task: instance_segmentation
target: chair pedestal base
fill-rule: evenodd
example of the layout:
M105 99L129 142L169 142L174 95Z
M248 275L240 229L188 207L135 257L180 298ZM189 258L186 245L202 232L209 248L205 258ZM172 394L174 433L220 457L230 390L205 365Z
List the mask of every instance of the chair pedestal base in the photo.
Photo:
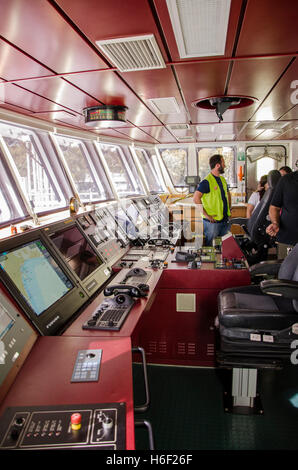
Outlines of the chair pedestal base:
M233 368L231 393L225 392L224 395L224 411L237 414L263 414L261 403L257 390L257 369L239 368Z

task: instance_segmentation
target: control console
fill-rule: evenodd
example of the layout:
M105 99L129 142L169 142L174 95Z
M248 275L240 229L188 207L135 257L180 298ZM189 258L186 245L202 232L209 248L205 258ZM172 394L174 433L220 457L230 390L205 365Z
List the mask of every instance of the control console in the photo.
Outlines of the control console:
M0 402L19 370L27 355L34 343L37 337L37 335L31 327L25 320L12 303L4 294L0 289Z
M135 302L134 298L129 295L125 293L120 293L111 298L106 298L96 309L91 316L87 322L83 324L82 328L89 330L102 330L119 331L122 325L127 317Z
M126 404L122 403L112 403L85 405L70 405L43 407L15 407L7 408L0 422L0 449L21 449L25 450L44 449L51 450L64 449L75 450L73 449L87 450L91 449L98 450L126 450Z
M145 283L151 274L142 269L136 267L127 272L122 281L119 281L119 284L107 286L104 290L105 298L93 313L87 322L83 324L82 329L119 331L121 327L135 303L135 299L138 298L147 297L148 293L150 289L148 284Z
M215 266L216 269L247 269L247 265L245 260L236 258L230 258L232 259L226 258L222 258L222 260L216 263Z

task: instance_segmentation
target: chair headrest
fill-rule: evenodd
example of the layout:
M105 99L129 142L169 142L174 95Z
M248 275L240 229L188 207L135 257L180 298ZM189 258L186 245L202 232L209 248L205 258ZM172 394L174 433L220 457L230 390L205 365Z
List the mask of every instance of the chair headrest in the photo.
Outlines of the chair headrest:
M270 188L275 187L281 176L280 172L277 170L272 170L268 173L267 177L267 181Z

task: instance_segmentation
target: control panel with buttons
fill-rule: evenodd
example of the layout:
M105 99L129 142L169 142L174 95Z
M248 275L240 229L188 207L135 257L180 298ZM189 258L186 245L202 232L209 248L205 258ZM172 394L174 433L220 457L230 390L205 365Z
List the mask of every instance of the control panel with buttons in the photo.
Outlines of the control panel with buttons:
M96 381L98 380L102 353L102 349L91 349L89 350L80 350L77 355L76 361L71 378L71 382L85 382Z
M75 448L105 450L125 450L126 442L126 405L123 401L119 403L110 403L86 405L64 405L52 407L13 407L7 408L0 421L0 449L71 449Z
M29 344L34 342L34 340L37 336L34 331L18 311L6 295L0 289L0 365L1 369L0 376L0 401L2 396L2 387L6 382L6 380L11 381L13 376L15 376L20 366L20 361L25 360L25 351Z
M104 330L119 331L122 325L127 317L135 302L134 298L124 293L120 293L114 297L110 298L106 298L96 309L92 315L87 322L83 324L82 329L98 330Z

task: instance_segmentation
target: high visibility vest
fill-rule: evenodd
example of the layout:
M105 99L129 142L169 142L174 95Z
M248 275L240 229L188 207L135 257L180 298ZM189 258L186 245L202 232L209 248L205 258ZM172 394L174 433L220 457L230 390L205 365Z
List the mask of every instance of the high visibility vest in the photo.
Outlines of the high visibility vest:
M205 179L209 182L209 186L210 190L209 193L204 193L202 197L202 203L204 208L208 215L212 215L215 220L222 220L224 216L223 213L223 202L220 188L214 176L210 172ZM224 177L220 176L227 202L227 206L228 210L227 215L229 216L231 215L229 205L228 198L227 185L226 181Z

